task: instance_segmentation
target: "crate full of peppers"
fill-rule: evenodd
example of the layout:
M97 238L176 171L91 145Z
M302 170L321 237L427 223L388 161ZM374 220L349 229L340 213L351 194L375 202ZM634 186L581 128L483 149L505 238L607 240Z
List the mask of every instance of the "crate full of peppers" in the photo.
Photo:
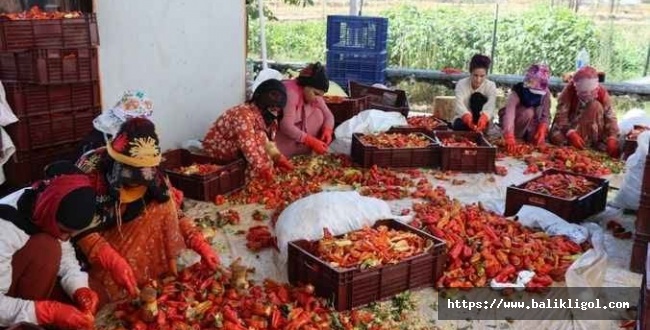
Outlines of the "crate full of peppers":
M433 167L437 166L434 155L437 150L438 146L433 138L426 132L414 131L392 131L375 134L368 134L354 133L352 138L351 155L353 161L363 167L368 168L374 165L381 167L402 168L425 167Z
M605 179L554 169L545 170L540 176L516 186L511 186L507 188L505 216L515 215L523 205L530 205L543 208L570 222L579 222L604 210L606 205L609 182Z
M367 227L339 236L333 236L324 228L324 238L318 241L299 240L289 243L288 254L288 271L290 284L310 284L314 286L316 295L331 300L335 309L341 311L391 297L404 291L423 287L434 286L437 280L443 273L447 258L445 242L420 230L394 220L380 220L372 227Z
M441 161L441 169L444 171L454 171L472 173L476 173L480 172L491 173L495 171L495 164L497 148L488 142L486 138L480 133L472 132L442 131L435 131L434 134L438 144L440 145Z
M163 156L163 160L161 167L167 175L172 185L183 192L187 198L205 201L213 201L217 195L222 195L239 189L244 186L246 163L242 158L229 163L223 163L209 157L192 153L184 149L176 149L166 152Z
M339 126L340 124L357 115L362 111L368 109L369 102L368 104L369 97L365 96L356 98L347 98L335 96L325 96L325 101L327 106L334 116L335 127Z
M627 134L625 138L625 142L623 146L623 159L625 160L635 152L638 146L637 139L640 134L650 129L650 127L641 125L634 125L632 130Z

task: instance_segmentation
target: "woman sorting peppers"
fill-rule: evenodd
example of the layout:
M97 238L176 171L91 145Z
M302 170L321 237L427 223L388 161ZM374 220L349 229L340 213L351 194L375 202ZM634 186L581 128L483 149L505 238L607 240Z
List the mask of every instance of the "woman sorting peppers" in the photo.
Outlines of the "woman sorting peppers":
M0 327L11 327L11 329L36 329L36 325L61 328L88 329L94 324L94 316L98 307L98 295L89 288L88 274L82 271L73 247L69 241L70 237L91 224L95 214L94 203L96 196L88 176L76 174L59 176L50 180L39 181L0 200Z
M463 131L486 132L493 117L495 109L497 89L495 83L487 79L487 74L491 64L489 57L479 54L475 54L472 58L469 66L470 76L462 79L457 82L455 89L455 105L456 117L452 123L453 129Z
M84 232L76 243L90 264L91 284L100 295L102 302L125 298L124 289L131 295L136 294L137 286L148 280L166 274L177 274L176 259L182 249L186 247L196 251L202 258L202 262L214 270L220 262L211 246L188 218L179 216L175 202L170 196L169 184L162 171L158 169L161 159L159 140L153 123L143 118L134 118L126 121L107 145L87 154L78 161L77 166L89 175L97 195L97 205L100 223L91 230Z
M499 110L499 121L501 126L507 152L514 152L516 144L516 139L520 139L538 146L543 145L545 142L549 127L551 99L551 94L548 88L548 82L550 74L548 66L541 64L534 64L529 67L524 77L524 81L513 86L507 100L506 107Z
M550 140L553 144L560 145L567 143L578 149L590 148L602 151L606 151L609 156L615 158L619 157L620 151L618 139L619 131L616 115L612 107L608 91L598 82L598 73L593 67L585 66L578 70L559 96L557 109L551 130Z
M286 89L280 81L275 79L263 81L254 91L251 101L228 110L216 120L204 138L202 143L205 151L208 155L220 161L229 162L244 157L248 164L248 177L260 177L266 180L271 180L274 175L274 166L284 170L292 170L293 166L289 160L279 152L273 141L278 127L278 119L282 118L282 112L287 100Z
M323 154L327 152L329 145L332 141L334 124L334 117L324 101L323 96L329 89L329 81L324 67L319 63L309 64L309 65L300 71L299 75L296 79L284 81L287 92L287 101L276 137L276 144L281 153L288 157L314 152L318 154Z

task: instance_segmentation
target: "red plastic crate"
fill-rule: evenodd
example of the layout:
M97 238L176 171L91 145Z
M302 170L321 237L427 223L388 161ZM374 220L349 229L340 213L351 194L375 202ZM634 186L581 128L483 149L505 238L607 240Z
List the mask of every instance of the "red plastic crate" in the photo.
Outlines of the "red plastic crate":
M489 143L481 133L471 132L445 131L433 131L437 141L441 149L441 169L444 171L454 171L470 173L477 173L482 172L487 173L491 173L495 171L495 164L497 148ZM447 147L442 144L442 140L453 136L465 137L477 143L479 147Z
M375 109L392 112L400 112L404 117L408 117L409 110L408 99L404 90L389 90L365 85L352 81L350 81L348 85L349 93L352 98L368 96L369 100L368 109Z
M290 242L288 246L288 270L289 282L294 285L301 284L312 284L318 296L331 300L335 309L339 311L346 310L380 300L388 298L407 290L433 286L444 271L447 258L446 245L444 241L420 230L394 220L379 220L373 227L384 225L392 229L411 232L434 242L433 247L425 253L411 257L393 265L384 265L367 269L354 268L350 269L342 269L334 268L308 251L311 242L304 240Z
M6 92L7 101L18 118L23 118L27 116L48 114L57 112L91 108L97 108L101 107L101 99L99 86L99 82L88 82L71 84L43 85L15 82L6 82L4 85Z
M93 13L80 18L60 19L26 20L16 20L0 19L0 51L10 51L23 50L35 48L47 49L56 48L87 48L99 45L99 39L96 15Z
M245 183L245 177L246 163L244 159L239 159L229 163L225 163L209 157L190 153L187 149L176 149L166 152L163 156L163 161L160 166L168 176L172 186L182 191L187 198L212 202L217 195L224 194L237 190L243 187ZM172 171L182 166L188 166L196 163L199 164L214 164L223 166L217 172L207 175L185 175Z
M326 104L334 116L335 126L336 127L347 120L357 115L362 111L368 109L368 97L361 97L359 98L347 98L340 100L340 102L333 99L326 100Z
M55 83L69 83L89 81L94 81L98 79L98 70L97 49L91 48L83 49L39 49L22 52L16 52L0 53L0 79L6 81L18 81L42 84Z
M11 137L16 147L18 160L22 161L22 152L26 152L42 148L69 142L79 141L92 131L93 127L92 120L101 113L101 108L88 108L84 109L45 113L39 115L27 116L23 117L16 123L7 126L7 132Z
M570 222L579 222L587 218L604 210L606 206L609 181L605 179L554 169L548 169L540 175L517 186L513 185L507 188L506 205L504 215L509 216L515 215L519 211L523 205L530 205L543 208ZM540 193L523 189L526 184L543 176L551 174L568 174L583 177L597 184L596 188L586 195L572 199L567 199Z
M23 187L34 181L44 178L44 168L52 162L60 160L69 160L74 161L75 154L79 141L73 142L64 143L26 152L17 152L11 160L5 164L4 169L7 180L7 184L12 187Z
M438 163L436 163L436 155L438 147L435 141L426 133L415 132L424 135L431 140L431 145L426 147L412 148L380 148L373 146L368 146L362 143L359 137L365 135L360 133L354 133L352 138L351 155L353 162L365 168L371 167L374 165L381 167L400 168L434 167L439 165L439 157L437 157ZM392 133L411 133L409 132L403 132L393 131Z

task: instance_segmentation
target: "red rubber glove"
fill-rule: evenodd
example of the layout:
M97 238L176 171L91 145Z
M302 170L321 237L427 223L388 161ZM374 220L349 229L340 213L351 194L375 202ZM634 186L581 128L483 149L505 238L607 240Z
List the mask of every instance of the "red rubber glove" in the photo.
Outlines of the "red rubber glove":
M613 158L619 158L620 156L620 152L619 143L616 137L611 137L607 139L607 143L606 150L609 156Z
M472 114L468 112L461 117L462 122L471 130L474 131L476 130L476 125L474 125L473 120L473 116Z
M58 328L71 329L88 329L93 327L94 323L94 318L91 314L86 314L73 306L54 301L35 301L35 310L37 321L39 325L50 325Z
M92 289L85 287L76 290L73 295L74 300L77 305L79 309L88 314L95 315L97 311L99 300L98 296Z
M308 135L304 138L304 139L303 143L313 150L315 152L319 154L324 154L327 152L328 146L322 141L313 137L314 136Z
M273 169L269 168L268 169L260 170L257 174L257 175L261 180L269 182L273 181L274 177Z
M547 123L540 123L537 128L535 133L533 137L533 141L535 145L540 146L545 144L545 142L548 131L549 128Z
M131 267L123 257L108 244L104 244L99 249L96 256L97 263L99 263L104 269L109 271L114 281L119 285L125 288L131 296L137 295L137 280Z
M488 116L484 113L481 113L481 114L476 127L476 131L481 132L483 132L488 128L489 120Z
M504 135L504 139L506 151L509 153L514 153L516 148L516 141L514 135L515 134L509 133Z
M574 130L570 130L567 134L567 137L569 141L572 146L578 149L584 149L585 147L585 143L582 137Z
M276 166L283 170L287 171L289 172L294 170L294 166L291 161L290 161L283 155L282 155L278 157L275 162Z
M328 127L323 127L320 139L322 141L327 145L331 144L332 141L333 129Z
M180 221L179 225L185 239L187 247L198 253L201 257L201 262L212 270L216 270L218 265L220 264L220 258L205 239L202 233L197 230L189 219L185 219Z

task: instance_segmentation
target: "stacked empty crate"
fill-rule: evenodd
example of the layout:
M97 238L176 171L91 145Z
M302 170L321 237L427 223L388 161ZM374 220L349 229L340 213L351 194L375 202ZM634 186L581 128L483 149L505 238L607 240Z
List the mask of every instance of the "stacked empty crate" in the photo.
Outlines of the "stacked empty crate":
M28 19L12 20L0 17L0 78L6 91L6 99L20 121L5 127L16 147L15 157L6 166L8 183L13 186L20 186L42 177L44 166L53 161L72 157L78 144L92 129L92 119L101 112L98 77L99 73L97 47L99 43L96 18L95 14L85 14L71 18L49 19Z
M385 72L387 64L387 49L388 19L380 17L342 16L333 15L327 18L327 70L329 78L343 87L347 86L348 81L355 81L372 84L385 82Z

